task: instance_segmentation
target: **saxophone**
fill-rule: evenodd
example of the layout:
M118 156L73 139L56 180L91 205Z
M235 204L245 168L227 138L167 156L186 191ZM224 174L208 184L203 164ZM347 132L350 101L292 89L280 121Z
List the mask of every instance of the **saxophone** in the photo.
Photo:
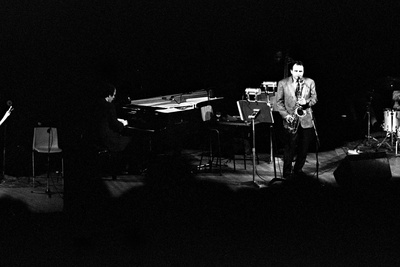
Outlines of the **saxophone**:
M299 103L299 99L302 98L303 88L303 79L299 78L298 82L300 83L300 88L299 92L296 92L297 101L295 110L294 111L293 116L293 120L289 121L288 128L289 133L294 134L296 134L300 123L300 118L302 118L306 115L306 111L303 108Z

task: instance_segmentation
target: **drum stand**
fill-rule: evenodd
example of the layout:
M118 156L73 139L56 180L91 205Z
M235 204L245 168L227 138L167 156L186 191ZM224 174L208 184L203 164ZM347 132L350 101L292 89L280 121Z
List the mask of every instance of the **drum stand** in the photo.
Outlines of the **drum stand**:
M375 138L371 136L371 123L370 106L372 101L372 97L371 97L369 102L367 102L366 111L364 118L367 117L367 135L364 137L367 139L365 139L359 143L358 143L354 149L357 149L360 145L362 143L367 146L372 146L371 140L372 140L378 143L379 141Z
M376 151L383 145L385 145L391 152L392 150L392 146L385 140L389 139L387 138L390 137L392 141L393 139L393 132L390 132L388 131L385 137L382 141L382 142L377 145L376 150Z
M389 125L386 130L387 132L385 138L381 141L383 142L379 143L376 149L377 150L384 144L391 152L394 142L394 133L397 133L398 129L393 129L394 127L394 116L395 114L392 110L390 113L390 121ZM396 152L397 150L398 141L397 139L396 141ZM390 136L390 145L387 141L387 140ZM397 138L397 136L396 135L396 140ZM397 151L396 154L397 156Z
M371 146L371 139L377 142L379 141L375 138L371 136L371 123L370 106L372 101L372 97L371 96L370 102L367 103L366 111L367 121L368 119L367 126L367 131L366 142L365 142L367 146ZM365 116L364 117L365 119Z

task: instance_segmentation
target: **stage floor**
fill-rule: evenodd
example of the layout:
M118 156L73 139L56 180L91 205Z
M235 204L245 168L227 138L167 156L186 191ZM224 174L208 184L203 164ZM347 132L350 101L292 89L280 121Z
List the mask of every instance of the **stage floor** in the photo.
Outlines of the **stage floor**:
M207 168L200 168L201 150L183 150L180 156L185 162L193 179L201 181L207 181L224 185L234 191L242 189L256 189L269 186L272 179L282 177L283 160L281 155L276 155L274 159L268 153L257 153L256 168L253 176L253 168L252 155L246 155L246 162L243 155L235 155L235 166L232 158L221 157L221 173L216 165L216 158L214 158L212 171ZM338 187L334 174L339 165L346 157L349 152L357 150L360 154L382 152L386 154L392 177L390 181L400 180L400 155L395 155L395 148L382 143L384 136L381 132L373 134L376 141L371 139L370 143L354 141L332 150L315 153L309 153L303 171L308 174L314 182L326 187ZM30 211L40 213L63 212L63 186L60 180L51 179L50 188L52 194L50 199L47 194L36 194L31 191L42 192L46 191L46 175L37 178L37 188L32 188L28 183L32 181L31 177L16 177L6 176L7 181L19 181L11 186L5 186L4 180L0 186L0 198L6 197L20 200L27 205ZM117 180L113 180L108 175L101 179L102 186L107 189L107 197L119 197L133 188L146 185L147 179L145 175L130 175L120 175ZM153 168L157 168L157 161L162 163L163 159L172 156L161 155L159 159L154 159ZM172 176L174 168L181 168L178 166L167 166ZM208 155L204 155L202 165L206 164L209 159ZM272 185L280 184L277 182Z
M199 166L205 165L210 158L206 154L200 162L202 152L198 150L183 150L182 156L190 166L194 179L219 183L227 186L232 190L248 189L252 188L256 189L265 187L276 183L270 183L273 178L282 178L283 158L279 154L272 158L269 153L257 153L255 173L253 176L253 159L251 154L246 156L246 161L244 161L244 155L235 155L235 165L232 158L222 157L221 160L222 166L220 171L215 157L213 160L213 168L210 172L209 166ZM334 174L334 172L350 152L356 151L361 156L370 153L385 153L392 177L390 182L400 181L400 155L396 155L394 146L388 146L381 141L384 141L384 134L380 132L373 134L375 141L372 139L367 142L365 140L348 142L342 146L332 150L315 153L309 153L303 170L314 182L326 187L338 187ZM112 181L109 176L104 181L111 195L118 197L133 187L145 184L145 178L141 176L129 176L120 176L117 181ZM368 168L368 162L363 165Z

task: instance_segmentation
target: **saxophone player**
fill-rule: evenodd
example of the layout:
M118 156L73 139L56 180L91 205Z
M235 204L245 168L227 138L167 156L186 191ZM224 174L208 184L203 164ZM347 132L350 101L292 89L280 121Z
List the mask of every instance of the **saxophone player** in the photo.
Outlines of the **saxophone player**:
M278 111L283 119L283 125L285 129L285 139L283 161L284 161L283 172L283 178L305 176L302 170L305 163L310 143L315 135L313 127L313 117L311 107L317 103L317 96L314 79L303 77L304 71L304 67L302 61L295 61L291 63L290 73L292 75L280 81L279 80L276 99ZM294 166L291 165L296 155L296 160Z

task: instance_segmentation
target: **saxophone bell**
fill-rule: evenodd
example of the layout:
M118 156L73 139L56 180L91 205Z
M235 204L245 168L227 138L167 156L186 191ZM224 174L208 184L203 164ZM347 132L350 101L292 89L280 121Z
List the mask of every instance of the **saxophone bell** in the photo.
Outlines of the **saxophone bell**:
M302 91L301 89L300 96L296 104L296 109L295 107L294 113L296 116L301 118L305 116L306 115L306 111L303 109L303 105L307 104L306 103L306 101L302 96Z
M300 106L296 108L294 112L295 116L296 116L300 118L304 117L306 114L305 110L302 110L304 109Z

